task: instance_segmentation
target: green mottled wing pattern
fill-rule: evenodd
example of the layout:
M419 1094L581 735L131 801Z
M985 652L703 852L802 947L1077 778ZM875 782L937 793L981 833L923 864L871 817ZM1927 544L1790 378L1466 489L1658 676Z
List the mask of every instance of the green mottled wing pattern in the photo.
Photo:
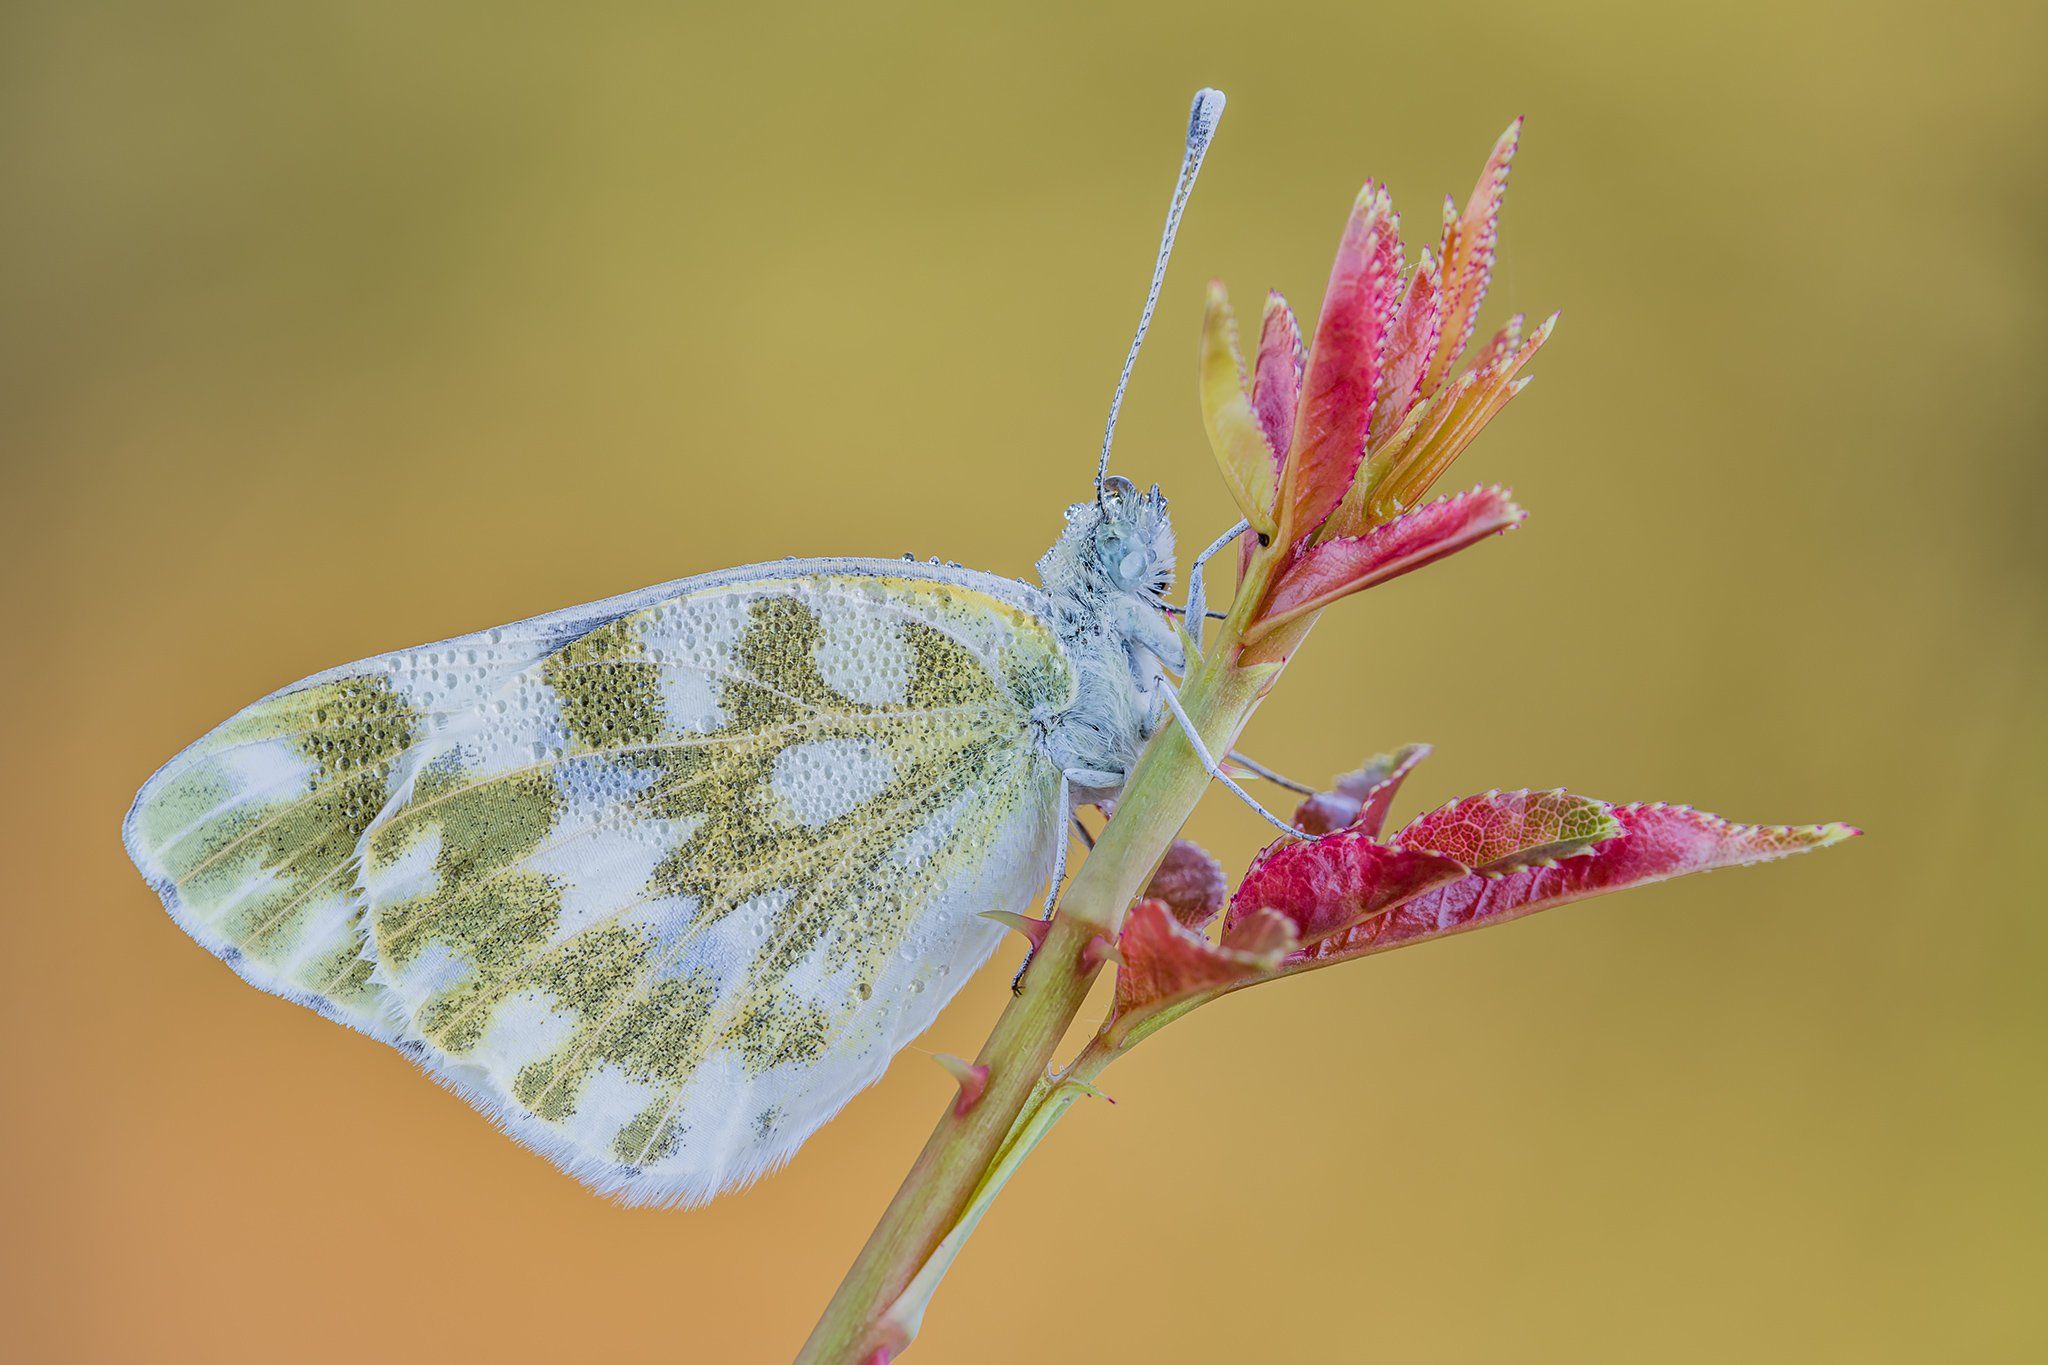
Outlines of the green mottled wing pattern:
M695 1202L770 1170L886 1066L990 951L1000 933L980 912L1025 907L1041 888L1064 817L1044 734L1075 693L1073 671L1026 589L1003 580L910 564L836 561L725 574L337 670L251 706L151 779L128 822L130 850L184 927L250 979L398 1044L514 1134L594 1185L635 1201Z
M450 706L459 712L504 676L532 663L542 648L535 639L479 638L444 656L444 647L404 652L307 680L247 708L159 770L139 793L123 830L130 854L182 927L253 983L380 1038L396 1042L400 1023L388 993L374 978L357 882L359 842L401 788Z

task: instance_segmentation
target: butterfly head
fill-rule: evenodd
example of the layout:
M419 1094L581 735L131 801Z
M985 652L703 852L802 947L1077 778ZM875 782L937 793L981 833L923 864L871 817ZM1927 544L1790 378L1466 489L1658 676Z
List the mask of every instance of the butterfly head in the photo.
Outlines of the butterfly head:
M1066 513L1066 526L1059 540L1038 563L1041 579L1052 594L1084 602L1101 602L1125 596L1153 608L1162 607L1174 576L1174 538L1165 498L1156 485L1142 493L1127 479L1112 475L1104 481L1102 497L1072 505Z

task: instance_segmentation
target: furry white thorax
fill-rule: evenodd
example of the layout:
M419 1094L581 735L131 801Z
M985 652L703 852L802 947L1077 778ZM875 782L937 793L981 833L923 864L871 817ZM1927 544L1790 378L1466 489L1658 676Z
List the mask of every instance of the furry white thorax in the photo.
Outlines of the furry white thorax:
M1101 498L1070 506L1062 535L1036 566L1052 610L1052 624L1078 670L1078 693L1071 708L1051 720L1050 753L1082 800L1102 799L1120 789L1143 746L1165 717L1166 673L1185 667L1183 648L1163 605L1174 572L1174 540L1165 500L1156 485L1142 494L1127 480L1113 476L1104 482Z

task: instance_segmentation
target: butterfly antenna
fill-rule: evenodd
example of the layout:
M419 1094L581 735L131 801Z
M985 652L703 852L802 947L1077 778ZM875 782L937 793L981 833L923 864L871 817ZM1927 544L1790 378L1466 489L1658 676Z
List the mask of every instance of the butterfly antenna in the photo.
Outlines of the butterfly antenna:
M1177 231L1191 192L1225 105L1225 94L1211 87L1197 91L1190 111L1184 155L1139 322L1120 372L1107 419L1096 479L1096 495L1099 506L1102 500L1114 433L1128 382L1153 317Z

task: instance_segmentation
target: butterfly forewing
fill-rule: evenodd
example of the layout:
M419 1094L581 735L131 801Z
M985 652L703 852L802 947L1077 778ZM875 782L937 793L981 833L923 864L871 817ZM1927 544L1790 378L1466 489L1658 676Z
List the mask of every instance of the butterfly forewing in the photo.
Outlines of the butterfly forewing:
M557 643L628 607L622 599L436 645L391 654L317 675L246 708L164 766L141 790L123 829L129 852L182 927L253 983L379 1037L395 1039L397 1018L367 956L356 877L358 842L406 782L438 727L467 718L502 682L541 660Z
M924 1027L1000 934L979 911L1024 908L1039 890L1062 824L1056 771L1042 749L1043 720L1071 701L1075 680L1056 641L1014 583L925 566L844 562L721 575L616 605L370 661L253 706L152 780L131 819L131 846L189 929L263 986L366 1019L519 1136L592 1183L635 1199L690 1202L777 1165ZM263 928L266 915L304 927Z

